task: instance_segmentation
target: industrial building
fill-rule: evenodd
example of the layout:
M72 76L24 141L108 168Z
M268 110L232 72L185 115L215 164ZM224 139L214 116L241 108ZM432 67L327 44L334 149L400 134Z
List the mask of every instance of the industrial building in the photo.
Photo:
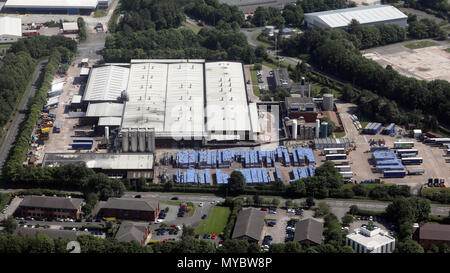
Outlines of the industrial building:
M25 196L24 200L20 203L17 214L23 217L32 217L41 219L44 218L48 219L63 218L80 219L81 210L83 205L83 199L75 198L59 197L37 196L32 196Z
M284 88L289 89L291 86L291 84L288 71L287 68L276 68L274 69L273 70L273 77L275 84L275 88Z
M358 7L326 11L310 13L305 14L305 20L309 28L317 28L330 29L346 27L350 24L353 19L357 20L362 25L389 24L395 24L405 28L407 24L407 16L395 7L387 5L371 5L369 6L362 6Z
M178 141L221 142L254 141L260 131L257 104L248 102L242 63L236 62L207 62L203 60L163 59L153 60L132 60L130 64L113 65L109 64L91 69L83 99L83 103L88 104L85 116L98 125L106 127L112 126L119 127L115 149L124 152L150 152L155 150L156 141ZM115 110L107 109L105 104L94 105L97 103L114 103ZM118 103L123 105L122 111ZM91 118L97 117L98 121Z
M240 211L237 217L232 236L232 239L240 239L258 243L261 239L263 230L265 223L264 219L266 215L265 211L261 211L258 209L252 208L248 208Z
M3 10L7 12L36 13L53 13L76 14L88 14L93 11L98 8L96 7L103 8L109 4L110 0L7 0L4 6Z
M332 148L347 148L351 146L352 145L349 139L347 138L315 138L314 141L314 147L315 149Z
M303 97L311 97L312 85L312 83L306 81L304 77L302 77L300 82L296 82L291 84L289 91L292 94L300 94L302 98Z
M315 123L318 115L318 110L312 98L310 97L292 96L285 98L284 107L285 112L286 110L286 116L292 119L298 119L300 116L303 117L306 123Z
M120 178L125 177L137 179L137 178L142 177L149 179L153 178L154 154L122 154L100 153L46 153L43 160L43 166L53 167L75 163L74 164L84 163L88 167L100 172L106 173L111 177L116 177Z
M22 31L21 20L20 18L6 17L0 17L0 44L8 44L18 42L16 41L22 37Z
M63 33L66 34L74 34L78 33L79 29L78 27L78 23L76 22L63 22Z
M350 234L346 235L346 245L351 246L356 253L392 253L395 248L395 238L389 235L386 231L376 227L372 230L367 229L369 228L361 227L363 228L356 229Z

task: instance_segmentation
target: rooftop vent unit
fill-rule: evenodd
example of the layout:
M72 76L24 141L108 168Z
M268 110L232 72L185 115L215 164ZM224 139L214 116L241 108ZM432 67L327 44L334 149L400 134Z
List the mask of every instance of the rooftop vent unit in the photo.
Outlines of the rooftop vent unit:
M142 79L145 79L145 75L142 75Z
M141 85L141 89L145 88L143 87L145 86Z
M143 67L144 71L146 68L145 64Z

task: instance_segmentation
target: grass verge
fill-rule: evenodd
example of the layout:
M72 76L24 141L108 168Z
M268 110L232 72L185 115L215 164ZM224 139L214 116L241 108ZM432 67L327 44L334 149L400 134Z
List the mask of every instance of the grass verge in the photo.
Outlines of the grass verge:
M201 222L197 228L195 229L195 233L198 234L220 234L225 229L229 216L231 213L230 208L226 207L217 206L213 207L211 212L209 216L205 221Z
M405 47L409 48L410 49L416 49L428 47L433 46L439 45L440 44L430 41L419 41L421 42L417 42L405 45Z
M261 95L260 90L258 83L258 79L257 76L256 71L253 66L252 66L250 70L251 74L251 78L253 90L254 95L258 96L259 97Z
M106 16L106 11L101 9L97 9L99 10L96 10L94 14L94 18L98 18Z

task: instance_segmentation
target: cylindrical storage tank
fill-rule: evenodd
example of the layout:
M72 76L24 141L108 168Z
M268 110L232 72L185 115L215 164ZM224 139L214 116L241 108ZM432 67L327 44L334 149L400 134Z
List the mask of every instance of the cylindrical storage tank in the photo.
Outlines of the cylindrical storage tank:
M298 125L304 125L306 123L304 117L303 116L299 116L297 119Z
M107 126L105 126L105 135L104 133L105 137L105 139L108 143L109 141L109 127Z
M320 120L318 119L316 119L316 123L315 134L315 138L319 138L320 134L319 136L320 128Z
M154 130L149 130L151 131L147 131L147 146L148 151L153 152L154 152L155 148L155 134Z
M122 151L124 152L128 152L129 150L129 139L128 130L122 130Z
M138 133L138 144L139 152L145 152L146 145L145 136L145 131L141 130L139 130Z
M323 109L326 111L333 111L333 94L324 94L323 97Z
M292 137L293 139L297 139L297 131L298 123L296 119L292 120Z
M133 152L137 152L138 141L138 137L137 132L136 130L131 130L133 131L130 131L129 135L131 142L131 149L129 149Z
M321 136L322 138L326 138L328 135L328 123L326 122L322 122L320 131L321 131Z

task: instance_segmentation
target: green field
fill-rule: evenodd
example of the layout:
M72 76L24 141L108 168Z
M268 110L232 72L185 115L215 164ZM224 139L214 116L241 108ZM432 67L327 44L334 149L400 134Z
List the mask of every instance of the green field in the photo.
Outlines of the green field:
M428 47L433 46L439 45L440 44L430 41L419 41L421 42L417 42L405 45L405 47L412 49L416 49Z
M313 82L312 84L315 91L315 94L313 95L319 96L324 95L319 91L323 88L327 88L333 95L335 99L337 99L341 98L342 95L338 90L331 88L330 87L317 82Z
M106 16L106 11L101 9L97 10L96 10L94 14L94 17L97 18Z
M209 216L205 221L201 222L197 228L195 229L195 233L198 234L215 234L217 235L221 233L225 228L228 221L229 216L231 212L229 208L227 207L216 206L214 207L213 207L211 212Z
M345 131L343 132L335 132L334 134L336 139L337 138L341 138L345 137L346 134Z

